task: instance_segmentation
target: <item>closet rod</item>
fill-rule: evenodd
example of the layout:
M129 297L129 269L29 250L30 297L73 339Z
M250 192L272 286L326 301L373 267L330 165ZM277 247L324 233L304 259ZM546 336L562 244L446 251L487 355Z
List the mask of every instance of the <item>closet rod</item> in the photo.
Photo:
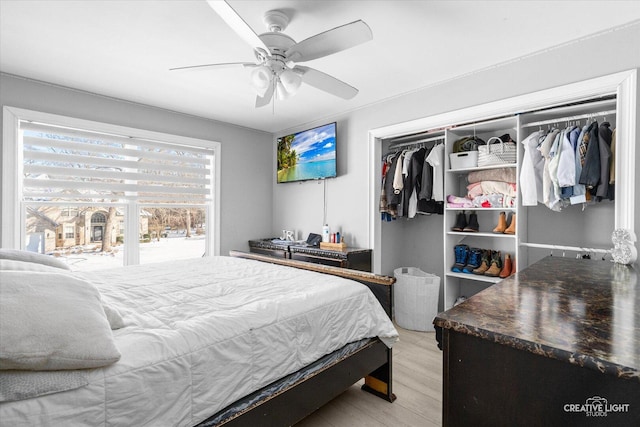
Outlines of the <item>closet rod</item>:
M599 116L610 115L615 115L617 110L607 110L609 111L604 111L596 113L587 113L579 115L565 117L546 120L524 124L523 123L522 127L530 127L543 125L561 122L567 121L578 120Z
M389 146L389 150L395 149L401 147L416 145L433 141L443 140L444 142L444 136L437 136L439 137L434 137L416 140L414 141L403 143L393 144Z
M595 253L610 254L612 249L602 249L581 247L567 246L548 244L527 243L521 242L519 246L548 249L566 251L580 252L589 253Z

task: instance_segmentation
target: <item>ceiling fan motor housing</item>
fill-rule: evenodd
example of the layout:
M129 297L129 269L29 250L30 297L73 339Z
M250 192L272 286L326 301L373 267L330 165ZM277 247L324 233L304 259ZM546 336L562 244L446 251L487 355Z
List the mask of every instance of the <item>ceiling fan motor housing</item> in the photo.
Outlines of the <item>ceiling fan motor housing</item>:
M263 18L263 21L266 27L269 32L277 32L284 31L288 25L290 21L289 17L284 12L277 10L272 10L266 12Z
M259 35L260 38L269 49L272 56L273 55L278 55L284 57L287 50L292 46L296 44L295 40L285 34L278 32L268 32Z

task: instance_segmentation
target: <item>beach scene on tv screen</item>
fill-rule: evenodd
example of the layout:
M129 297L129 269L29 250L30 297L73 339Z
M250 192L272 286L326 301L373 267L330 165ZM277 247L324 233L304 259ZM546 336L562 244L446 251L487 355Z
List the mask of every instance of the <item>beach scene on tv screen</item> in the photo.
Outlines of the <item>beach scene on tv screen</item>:
M336 175L336 142L335 123L327 125L283 137L278 139L278 166L277 177L278 183L332 177Z

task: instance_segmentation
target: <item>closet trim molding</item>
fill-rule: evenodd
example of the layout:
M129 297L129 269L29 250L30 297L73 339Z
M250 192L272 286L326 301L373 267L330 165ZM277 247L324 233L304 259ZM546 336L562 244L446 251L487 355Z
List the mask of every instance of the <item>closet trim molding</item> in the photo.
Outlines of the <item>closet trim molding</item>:
M638 114L637 103L638 99L637 70L633 69L600 77L559 86L484 104L373 129L368 132L369 184L369 239L368 246L373 248L372 268L374 273L381 273L382 263L381 244L381 223L378 212L380 192L379 188L381 168L380 161L382 154L382 140L439 128L447 128L459 124L485 121L493 118L526 113L540 108L558 106L573 102L591 99L616 93L617 123L616 170L618 175L615 199L615 227L628 229L634 231L634 213L636 204L634 183L638 180L635 172Z

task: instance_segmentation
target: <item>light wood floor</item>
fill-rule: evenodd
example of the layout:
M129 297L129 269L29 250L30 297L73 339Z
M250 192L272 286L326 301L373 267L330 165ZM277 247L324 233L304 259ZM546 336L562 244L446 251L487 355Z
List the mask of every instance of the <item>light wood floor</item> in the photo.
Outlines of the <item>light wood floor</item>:
M361 382L353 386L342 394L296 425L296 427L421 427L441 426L442 384L442 352L438 349L434 332L418 332L397 328L401 339L393 346L393 391L397 397L396 402L390 403L360 390Z

